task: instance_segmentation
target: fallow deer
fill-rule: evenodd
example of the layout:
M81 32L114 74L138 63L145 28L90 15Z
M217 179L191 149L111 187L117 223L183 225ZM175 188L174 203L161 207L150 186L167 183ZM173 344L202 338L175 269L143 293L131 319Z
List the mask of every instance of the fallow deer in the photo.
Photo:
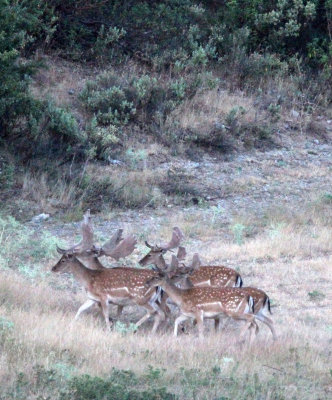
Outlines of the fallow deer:
M152 286L160 286L180 309L180 316L176 319L174 327L174 335L177 336L179 324L184 321L190 318L196 319L200 338L203 338L204 323L204 318L215 318L221 315L225 315L238 320L245 320L246 324L242 331L240 337L248 329L250 329L250 336L254 327L257 334L258 328L253 312L254 308L254 302L252 297L239 288L224 288L196 287L188 289L183 289L179 288L172 283L167 275L162 271L158 269L159 274L147 281L147 285Z
M75 317L76 320L81 312L89 308L96 303L100 303L104 316L107 328L110 328L109 313L109 304L114 304L122 306L135 304L145 308L146 314L136 323L137 327L144 323L151 315L156 314L152 332L155 332L159 324L165 317L164 313L155 302L158 292L158 288L150 287L146 287L146 281L156 276L156 272L152 270L132 268L114 268L98 270L92 270L86 267L72 254L63 254L57 264L53 266L52 272L69 272L73 274L76 280L83 285L87 293L88 299L79 309Z
M240 288L253 298L255 303L254 312L256 318L268 326L271 331L274 340L276 340L277 336L275 331L273 322L271 318L267 316L268 311L271 315L270 300L267 294L263 290L251 287L242 287ZM224 287L223 284L223 280L216 279L216 280L210 279L210 284L205 286L202 281L201 285L197 285L197 281L191 278L194 277L196 273L200 271L202 267L199 267L190 277L186 277L181 287L187 288L194 287L211 287L220 288ZM219 331L221 326L219 318L215 318L215 329ZM196 265L200 263L199 258L197 259ZM212 266L207 268L213 268ZM242 285L242 279L241 282Z
M84 265L93 270L102 270L107 269L99 260L99 256L107 256L117 260L125 257L129 255L134 251L137 241L133 235L130 235L123 239L122 236L123 229L118 229L109 240L102 245L102 247L97 247L94 243L94 234L91 219L90 210L88 209L84 215L83 220L81 224L82 238L80 242L72 246L68 249L62 249L57 247L58 252L63 255L75 255ZM120 317L124 306L118 304L116 317Z
M138 327L149 318L152 314L157 313L157 317L153 329L153 333L157 328L161 319L164 319L164 312L160 308L164 309L165 304L163 302L160 307L155 302L157 297L156 292L160 293L160 288L156 291L150 288L146 290L145 281L156 275L155 271L147 269L141 269L125 267L109 268L104 268L97 258L101 255L108 255L117 259L123 256L130 254L135 246L136 241L131 235L120 243L121 237L121 232L119 231L105 244L100 249L93 245L93 230L91 224L89 211L85 214L82 226L82 241L76 245L67 250L56 248L62 256L59 262L53 267L52 271L71 271L75 276L84 286L88 295L88 299L79 309L75 317L76 320L81 312L87 309L97 302L102 308L104 316L108 315L108 304L115 304L121 307L131 304L136 304L145 308L148 312L137 324ZM177 227L174 227L171 241L163 247L170 249L177 246L180 240L181 232ZM94 263L95 269L87 268L76 257L80 257L83 259L90 258L90 261L96 259L99 264ZM167 269L168 267L165 262L162 268ZM106 323L109 328L109 319Z

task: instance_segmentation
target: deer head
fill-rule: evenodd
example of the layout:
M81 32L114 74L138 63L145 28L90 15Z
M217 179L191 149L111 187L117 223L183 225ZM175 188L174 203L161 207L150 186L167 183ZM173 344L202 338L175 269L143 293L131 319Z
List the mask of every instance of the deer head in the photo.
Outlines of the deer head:
M52 272L63 273L65 272L69 272L72 264L76 262L74 261L78 261L74 255L73 254L69 254L63 253L63 250L57 247L57 251L62 255L60 259L51 269Z
M179 246L181 241L184 236L180 229L178 227L174 227L173 230L171 240L167 243L161 245L157 245L151 246L146 240L145 242L146 246L151 249L147 255L142 258L139 262L140 265L145 266L151 264L157 265L163 262L162 256L168 251ZM185 249L181 246L181 256L185 255Z
M155 269L158 273L158 275L152 278L146 282L146 285L151 286L160 286L163 282L167 281L171 281L174 283L181 281L181 280L189 277L200 265L200 261L199 257L197 253L195 253L191 264L187 266L183 263L180 264L178 258L173 254L171 262L168 266L164 260L166 267L162 269L157 266L156 265Z

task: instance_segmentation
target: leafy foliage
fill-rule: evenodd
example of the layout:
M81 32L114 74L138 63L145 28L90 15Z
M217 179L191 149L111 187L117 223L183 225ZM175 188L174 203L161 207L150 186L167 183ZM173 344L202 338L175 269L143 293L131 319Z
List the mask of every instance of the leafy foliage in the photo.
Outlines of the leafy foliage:
M20 0L0 0L0 139L24 155L24 162L37 157L49 158L54 155L65 160L74 156L107 159L115 145L122 140L123 128L130 123L146 125L160 137L166 118L181 102L194 95L198 88L206 88L217 83L208 74L228 76L234 87L256 88L265 77L290 74L301 70L303 85L306 81L304 71L311 66L311 71L323 71L318 80L331 81L331 59L332 55L331 32L332 0L250 0L213 1L175 0L146 1L138 0L128 2L104 0L69 0L65 3L59 0ZM56 106L53 101L38 101L31 96L29 89L31 78L38 65L30 59L36 49L47 51L56 50L62 57L98 64L116 64L124 66L131 60L143 67L143 72L133 76L120 77L107 72L88 82L80 97L91 118L80 125L70 110ZM161 79L148 75L150 71L168 74L168 85ZM264 128L257 136L265 136L268 130ZM270 109L277 116L277 108ZM314 93L320 93L318 85Z

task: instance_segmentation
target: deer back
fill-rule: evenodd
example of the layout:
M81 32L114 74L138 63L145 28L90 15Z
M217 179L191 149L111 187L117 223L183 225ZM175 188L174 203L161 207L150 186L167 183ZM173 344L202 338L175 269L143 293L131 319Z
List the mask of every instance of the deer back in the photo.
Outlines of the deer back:
M215 287L242 287L242 280L238 272L233 269L223 266L201 266L190 276L190 280L194 286L199 286L206 287L204 286Z
M154 293L155 289L150 287L146 286L146 281L157 275L154 271L146 269L142 269L127 267L116 267L118 268L105 269L94 275L91 281L91 291L99 295L112 295L112 297L127 298L133 299L136 302L140 302L150 297L152 293Z
M201 287L195 287L188 289L182 289L182 295L181 308L185 311L194 312L201 309L201 310L215 312L221 312L228 315L232 313L242 313L249 310L248 305L250 296L245 292L237 288L223 288Z

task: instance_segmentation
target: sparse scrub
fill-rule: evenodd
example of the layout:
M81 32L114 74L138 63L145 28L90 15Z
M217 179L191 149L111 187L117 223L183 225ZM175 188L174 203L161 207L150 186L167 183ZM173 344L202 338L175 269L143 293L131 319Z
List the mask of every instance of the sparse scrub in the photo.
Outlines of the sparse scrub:
M157 182L156 178L152 173L145 171L133 171L128 173L124 172L113 176L107 176L102 178L86 175L81 184L81 198L83 208L90 208L93 210L100 210L102 206L107 206L133 208L137 208L145 206L154 206L161 203L161 196L157 186Z
M246 229L246 226L240 223L236 223L231 227L234 237L235 243L239 245L242 245L244 242L244 233Z
M268 139L272 139L271 134L272 128L270 118L264 111L260 111L260 115L259 119L257 118L258 112L254 104L254 98L246 95L242 92L234 93L213 89L211 90L198 91L196 95L190 100L186 101L175 110L168 118L166 122L166 129L171 132L174 131L179 132L177 136L183 140L205 146L225 152L228 152L242 145L248 146L249 142L252 146L258 147L266 145Z
M12 217L6 217L0 214L0 251L1 269L20 269L24 272L32 277L40 275L39 271L43 262L51 256L55 254L55 245L57 242L53 236L46 234L41 238L36 237L34 232L17 221Z

